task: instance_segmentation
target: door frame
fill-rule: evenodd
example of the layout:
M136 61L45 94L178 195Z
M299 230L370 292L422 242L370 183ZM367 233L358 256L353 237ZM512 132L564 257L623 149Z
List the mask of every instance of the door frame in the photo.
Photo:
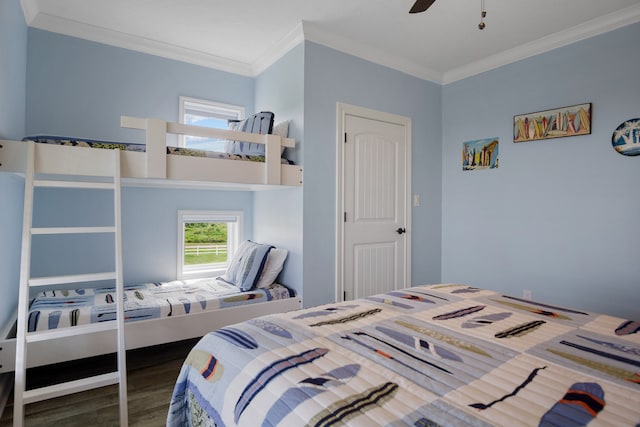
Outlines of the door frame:
M381 121L403 126L405 130L405 177L404 175L406 193L404 222L406 230L404 243L405 247L405 287L409 287L411 283L411 228L412 209L411 172L412 154L411 145L412 141L411 124L411 118L344 103L337 102L336 113L336 210L335 214L336 224L336 240L335 301L344 301L344 266L343 262L344 244L344 181L345 170L344 161L346 116L356 116L373 120Z

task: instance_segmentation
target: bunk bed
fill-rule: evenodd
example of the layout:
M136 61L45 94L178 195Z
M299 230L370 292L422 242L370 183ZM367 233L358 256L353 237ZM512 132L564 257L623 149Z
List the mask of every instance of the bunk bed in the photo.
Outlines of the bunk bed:
M242 132L234 130L214 129L163 121L159 119L121 116L121 127L144 130L146 137L145 151L121 151L121 173L123 185L138 186L227 188L253 190L272 189L302 185L302 168L298 165L280 163L283 149L295 147L295 140L277 135ZM265 145L264 162L240 161L230 159L188 156L167 153L167 134L188 135ZM37 144L36 157L38 172L44 174L91 174L104 157L103 150L86 147L50 144ZM0 172L25 173L26 144L22 141L0 141Z
M302 186L302 167L280 161L284 148L295 148L295 140L275 134L242 132L237 130L215 129L169 122L158 119L121 116L120 127L145 131L146 145L141 149L139 144L108 143L97 146L120 149L120 174L123 185L142 187L215 188L253 190L265 190ZM300 308L299 296L286 300L274 300L262 303L258 297L250 307L229 307L190 315L141 321L127 325L127 348L137 348L200 336L213 328L254 316ZM103 174L105 149L46 143L34 143L36 173L42 175L92 175ZM186 155L179 150L167 148L167 134L197 136L264 145L264 159L253 161ZM37 351L38 342L33 344L37 349L29 354L29 367L69 360L72 352L80 358L114 351L113 340L105 338L114 331L95 333L95 342L90 345L77 345L72 337L64 339L58 347L62 350L61 354L49 351ZM0 140L0 172L25 173L28 142ZM11 339L0 338L0 373L12 370L15 342ZM122 147L132 145L134 151Z
M295 140L278 135L205 128L160 120L122 116L121 127L145 130L146 142L143 148L127 149L120 143L96 144L100 148L117 148L110 151L87 146L0 140L0 171L25 175L25 210L23 224L22 255L20 281L20 301L13 319L27 319L27 306L32 297L29 287L46 287L55 283L82 283L100 280L115 280L114 295L118 308L111 314L117 321L67 327L30 333L25 322L5 326L0 341L0 373L16 371L16 401L14 405L14 419L22 420L24 405L35 401L120 382L120 403L121 425L126 425L126 373L123 351L202 336L212 329L266 314L284 312L301 308L300 298L287 291L288 298L274 298L285 294L274 285L269 289L240 289L241 293L234 296L228 293L222 296L222 302L209 303L215 310L188 310L185 305L180 313L124 323L125 314L124 299L128 291L141 294L142 288L124 286L122 278L122 258L120 234L120 185L183 188L227 188L253 191L257 190L298 187L302 185L302 168L280 160L285 147L295 147ZM30 278L31 234L104 233L115 234L116 258L114 272L41 278ZM114 192L114 227L52 227L37 229L32 224L32 206L35 186L74 188L108 189ZM115 352L118 353L119 371L100 378L75 381L67 385L32 392L24 390L24 376L27 368ZM263 146L264 157L258 161L243 161L207 156L185 150L167 148L167 134L189 135L228 140L231 145L239 143ZM194 283L181 282L180 286L189 286ZM65 293L72 288L63 287Z
M187 356L175 385L168 414L167 426L205 425L232 426L348 425L353 426L516 426L637 426L640 422L640 322L523 299L460 284L418 286L351 301L346 301L258 318L213 331L202 338Z

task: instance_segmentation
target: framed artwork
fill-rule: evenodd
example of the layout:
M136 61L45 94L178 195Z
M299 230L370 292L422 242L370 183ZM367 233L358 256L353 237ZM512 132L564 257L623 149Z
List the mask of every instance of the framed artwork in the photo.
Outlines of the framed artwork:
M634 118L626 121L617 127L612 136L612 146L618 153L629 156L636 156L640 155L640 118Z
M471 141L463 143L462 156L462 169L465 171L483 169L491 169L498 168L499 162L499 140L498 136L493 138L489 138Z
M590 103L576 105L532 113L514 116L514 142L523 142L573 136L591 134L591 115L592 107Z

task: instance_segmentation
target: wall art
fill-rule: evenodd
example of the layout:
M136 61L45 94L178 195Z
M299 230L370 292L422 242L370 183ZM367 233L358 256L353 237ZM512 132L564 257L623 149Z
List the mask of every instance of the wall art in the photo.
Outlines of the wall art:
M523 142L573 136L591 134L591 112L592 108L591 103L586 103L577 105L514 116L514 142Z
M640 155L640 118L636 118L625 121L617 127L612 136L612 147L619 153L628 156L635 156Z
M462 166L463 170L493 169L498 168L499 162L499 137L495 137L465 142L463 143L462 156Z

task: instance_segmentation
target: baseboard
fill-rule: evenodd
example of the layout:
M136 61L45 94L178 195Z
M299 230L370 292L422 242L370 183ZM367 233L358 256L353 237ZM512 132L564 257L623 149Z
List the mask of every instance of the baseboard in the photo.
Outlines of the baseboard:
M0 419L1 419L5 409L13 387L13 373L7 373L5 374L0 374Z

